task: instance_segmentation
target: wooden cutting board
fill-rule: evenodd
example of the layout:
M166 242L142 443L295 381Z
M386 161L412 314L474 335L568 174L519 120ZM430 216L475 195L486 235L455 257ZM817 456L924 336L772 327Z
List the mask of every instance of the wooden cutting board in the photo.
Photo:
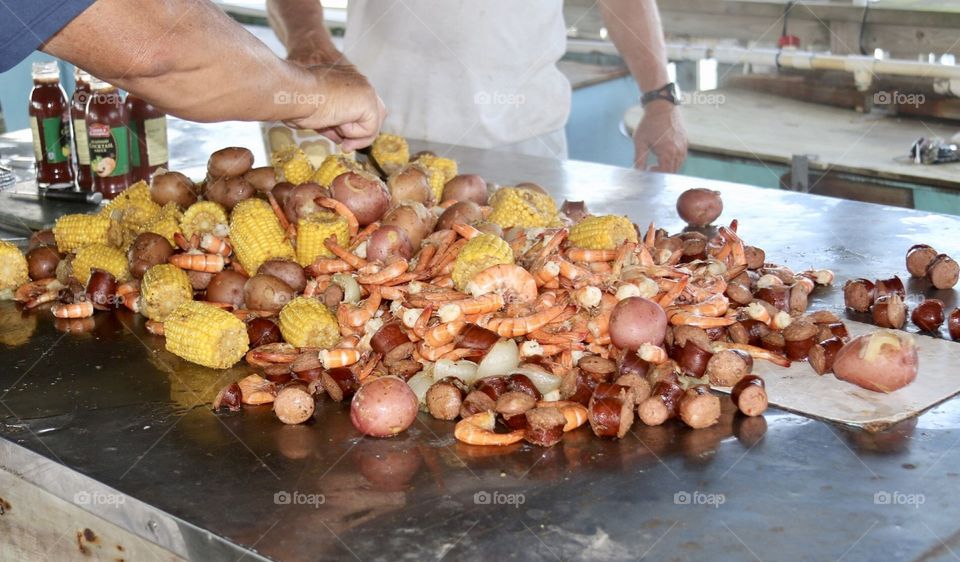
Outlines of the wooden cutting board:
M915 416L960 392L960 359L960 344L947 340L915 334L919 358L918 376L912 384L888 394L873 392L840 380L831 374L818 376L807 363L793 363L790 368L782 368L765 361L755 361L754 373L764 378L770 404L792 412L873 431L881 431L900 421ZM873 332L877 327L853 321L846 321L851 337ZM716 388L729 394L730 388Z

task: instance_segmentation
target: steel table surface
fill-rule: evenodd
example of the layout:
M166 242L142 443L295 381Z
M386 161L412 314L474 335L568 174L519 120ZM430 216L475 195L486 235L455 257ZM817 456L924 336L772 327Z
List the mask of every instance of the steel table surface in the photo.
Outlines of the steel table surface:
M960 411L955 399L882 433L870 434L773 409L762 418L735 417L728 400L719 425L695 432L672 422L660 427L637 426L621 441L599 440L583 427L549 450L520 444L505 449L469 447L454 441L451 424L421 414L410 430L391 440L361 438L348 421L348 405L321 400L314 424L284 427L266 407L249 407L239 414L214 415L208 406L218 387L250 370L241 366L221 373L183 362L163 350L163 340L145 332L142 318L125 312L96 315L96 329L83 335L59 332L47 313L23 319L8 306L2 309L2 368L0 382L0 465L68 500L98 491L124 494L123 506L87 505L90 510L181 555L200 560L231 559L253 551L274 560L353 559L578 559L947 560L960 548L960 508L955 491L960 480ZM840 310L843 279L904 274L903 252L921 241L954 252L960 229L959 218L679 176L656 174L580 162L560 162L504 153L418 144L456 158L461 168L505 185L527 179L548 187L558 199L585 199L593 212L625 213L642 225L652 220L673 232L683 227L673 208L678 193L692 186L722 190L725 222L738 217L743 238L766 249L769 259L800 268L825 266L838 272L837 287L816 291L816 306ZM955 295L910 282L911 292L936 295L954 306Z

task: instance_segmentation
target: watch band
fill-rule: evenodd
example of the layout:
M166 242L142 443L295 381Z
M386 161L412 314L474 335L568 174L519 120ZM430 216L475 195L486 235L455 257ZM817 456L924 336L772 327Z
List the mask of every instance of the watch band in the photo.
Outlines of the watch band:
M645 106L656 100L663 100L668 101L674 105L679 105L680 101L677 95L677 88L675 83L671 82L655 90L644 93L641 98L641 105Z

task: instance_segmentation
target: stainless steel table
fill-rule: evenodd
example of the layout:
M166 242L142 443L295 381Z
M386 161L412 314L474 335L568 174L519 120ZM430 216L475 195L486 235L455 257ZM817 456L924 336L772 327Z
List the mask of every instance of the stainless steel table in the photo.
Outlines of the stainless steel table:
M87 502L84 508L181 556L199 560L235 559L255 552L274 560L357 559L431 559L748 560L948 560L960 550L960 508L955 491L960 480L960 412L954 400L878 435L852 430L773 409L763 418L738 418L728 403L718 426L695 432L674 423L652 428L637 425L623 441L598 440L583 427L549 450L520 444L506 449L468 447L453 440L452 425L421 415L410 431L390 440L362 439L348 421L348 405L322 401L312 425L284 427L265 406L217 417L208 405L219 386L250 371L245 366L218 373L183 362L163 350L163 340L145 333L143 319L125 312L97 315L93 333L73 334L58 331L47 313L36 318L33 336L19 344L14 331L27 322L2 308L4 332L0 378L0 466L72 503L96 493L123 494L122 507ZM558 198L585 199L594 212L626 213L642 225L652 220L673 231L682 227L672 206L685 188L703 186L723 191L726 220L739 218L742 237L765 248L770 259L798 267L834 268L839 277L904 275L904 250L921 241L955 253L960 226L958 218L689 178L646 173L579 162L559 162L488 151L420 145L457 158L462 169L504 184L527 180L549 187ZM840 289L817 290L817 306L840 309ZM953 306L956 295L911 283L910 292L939 296Z

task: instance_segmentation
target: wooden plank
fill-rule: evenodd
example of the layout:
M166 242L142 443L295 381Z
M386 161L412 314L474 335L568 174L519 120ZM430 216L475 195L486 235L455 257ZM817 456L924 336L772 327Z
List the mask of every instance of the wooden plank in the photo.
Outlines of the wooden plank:
M177 562L186 560L155 544L133 534L45 491L4 470L0 470L0 560L84 560L101 561L148 560Z
M812 170L842 172L878 178L960 189L960 165L918 165L909 160L908 149L916 138L938 136L949 139L959 129L936 121L863 114L854 111L791 100L760 93L734 89L724 89L707 93L720 103L681 106L692 150L789 165L794 155L807 154L817 157L810 164ZM624 115L627 126L632 129L642 116L642 109L634 106Z

